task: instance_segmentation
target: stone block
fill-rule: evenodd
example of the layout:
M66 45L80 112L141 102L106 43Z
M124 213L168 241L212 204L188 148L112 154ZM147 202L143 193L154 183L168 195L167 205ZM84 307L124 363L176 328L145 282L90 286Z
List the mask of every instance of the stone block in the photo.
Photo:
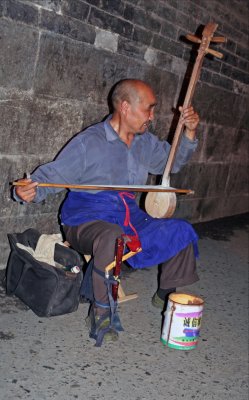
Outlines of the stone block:
M34 89L36 94L40 94L69 99L77 99L85 101L89 99L95 102L101 103L106 101L107 95L106 84L103 80L106 70L112 62L112 56L110 52L107 53L101 50L97 50L82 43L69 41L67 38L55 37L45 33L41 38L41 42L39 58L36 73L35 85Z
M203 67L215 72L219 73L221 68L221 61L219 59L215 58L212 56L207 55L205 58L204 56Z
M228 196L224 196L223 201L223 212L224 212L223 216L228 216L247 213L249 212L249 198L248 193L241 193L240 195L236 194Z
M99 7L101 5L101 1L103 0L85 0L85 2L91 5Z
M103 96L103 89L95 89L99 91L100 99L96 96L87 98L83 101L87 101L89 100L95 104L95 106L103 108L106 107L109 94L110 90L115 83L122 79L131 78L143 79L145 70L147 66L144 62L137 59L125 57L117 53L113 54L109 52L105 52L103 51L96 62L100 64L99 67L101 68L100 81L96 79L95 87L98 83L104 88L105 92Z
M240 164L232 164L230 165L228 178L226 189L226 195L230 196L231 195L236 195L246 193L248 193L249 172L248 164L248 160L245 160L245 162Z
M171 71L172 70L173 56L170 55L161 51L157 51L157 57L156 57L155 61L155 65L159 68L164 70ZM156 50L154 50L155 51L156 53Z
M157 51L156 51L153 49L148 47L145 52L144 57L145 61L150 65L156 65L157 57Z
M224 130L224 127L220 126L208 125L207 133L204 148L204 159L208 162L220 162L222 154L222 162L229 162L234 148L234 137L236 132L235 128L226 127Z
M212 72L204 68L201 70L200 79L201 81L206 83L210 83L212 80Z
M143 60L142 62L141 60L128 57L125 57L121 55L119 55L120 59L122 60L122 64L117 65L115 76L116 78L114 83L115 83L121 79L131 78L132 79L144 79L144 66L147 66L146 65Z
M150 13L142 11L142 10L132 6L133 5L126 5L124 12L124 18L132 22L136 25L139 25L150 31L159 33L158 32L160 31L161 25L160 21L152 16Z
M246 85L241 82L237 81L234 81L234 93L236 94L243 95L241 96L245 95L248 96L249 94L249 85Z
M236 127L238 123L239 119L239 115L242 115L245 109L244 101L242 97L230 92L220 89L216 87L212 87L203 83L199 83L196 88L195 97L195 104L198 109L202 120L212 124L223 125L225 130L225 127Z
M240 128L248 131L249 123L249 115L248 111L249 107L249 96L247 96L244 101L244 106L240 115L241 115Z
M196 137L198 141L198 145L196 150L189 161L189 163L197 163L206 162L204 150L205 148L205 144L207 140L208 130L208 126L200 121L196 133ZM197 111L198 113L198 108Z
M160 71L160 85L159 96L158 109L160 106L160 112L164 114L165 115L170 115L173 121L173 117L175 113L175 107L177 107L179 93L178 89L179 81L179 77L174 73L164 71Z
M194 223L199 222L200 214L199 210L200 208L200 203L202 200L194 198L193 199L191 195L189 196L177 196L177 202L176 209L174 213L173 218L180 218L185 220L191 223Z
M124 9L124 5L123 2L118 1L114 0L104 0L98 1L94 0L93 2L91 1L88 3L95 5L102 10L110 14L118 16L123 16Z
M117 51L118 45L118 35L108 31L96 28L96 36L95 40L94 45L96 48L101 48L115 53Z
M224 203L224 196L223 198L219 197L205 197L200 200L197 208L197 212L199 215L199 221L201 222L206 221L213 220L224 217L227 215L223 205Z
M82 121L83 119L82 128L83 130L93 124L100 122L103 118L109 114L109 111L107 103L105 104L99 105L90 101L83 103L82 116Z
M134 76L130 72L130 67L132 64L136 64L136 60L131 60L127 58L124 60L123 56L117 54L110 54L104 56L102 61L103 65L102 78L102 82L100 82L106 90L105 94L102 98L102 102L98 102L97 107L99 107L100 103L106 106L110 90L113 85L118 81L125 78Z
M238 61L238 57L237 57L234 55L230 53L223 49L221 51L223 55L223 62L227 63L235 67L237 66Z
M236 53L237 55L249 61L248 47L241 46L239 43L237 44Z
M84 21L86 21L90 8L89 5L88 5L84 3L79 0L69 1L71 0L63 0L62 4L61 5L61 10L62 14L71 16L71 17Z
M32 0L32 3L36 4L41 7L45 9L57 12L61 12L61 0Z
M248 38L248 13L249 12L245 13L244 14L246 20L243 22L241 21L240 25L240 29L243 34L244 34L245 37L245 44L247 39L246 38Z
M155 13L156 10L158 6L158 0L134 0L136 1L132 1L132 4L136 4L142 8L146 11L150 11Z
M236 42L229 38L228 40L227 38L227 42L222 45L222 48L224 48L232 53L235 53L236 48L237 44Z
M238 59L238 62L237 67L240 69L246 71L244 72L249 72L249 62L245 60L241 59Z
M82 127L82 111L83 103L78 101L73 101L61 99L46 99L41 97L31 98L23 97L16 99L6 99L0 103L0 110L2 117L0 120L0 137L2 152L11 155L36 155L39 157L49 157L53 158L64 144L76 133L80 131Z
M166 140L168 137L172 120L173 119L169 116L166 117L162 114L156 112L155 116L155 120L153 121L152 128L149 130L152 132L161 140Z
M175 24L185 31L185 35L187 33L194 33L193 30L194 28L192 27L196 27L196 19L194 18L190 15L187 16L185 13L181 12L179 8L178 9L176 15Z
M168 54L170 54L180 58L184 57L183 56L184 49L182 45L177 42L170 40L160 35L154 35L153 39L152 46L159 50L166 52Z
M8 0L6 3L6 12L5 14L7 17L17 21L23 22L23 23L32 25L37 26L38 22L38 11L37 7L34 7L30 5L21 3L19 1L13 0Z
M157 10L155 12L159 17L169 22L174 23L176 20L176 15L177 13L175 9L171 7L168 7L168 5L166 3L164 4L159 3Z
M152 33L144 29L142 29L136 26L134 26L133 38L132 39L137 42L139 42L146 45L150 45L152 38Z
M221 73L222 75L226 75L227 77L231 77L233 69L233 67L232 67L227 64L223 63L221 67Z
M181 8L180 6L181 11L185 13L186 15L190 15L198 21L200 21L204 24L208 23L209 21L209 16L207 12L197 5L192 3L193 2L185 1L183 2L181 2Z
M178 1L179 0L167 0L167 5L171 6L177 9L178 9L179 6Z
M184 167L183 167L181 171L180 171L176 174L171 174L170 179L170 185L173 187L181 189L190 189L194 191L195 195L191 195L191 199L197 198L201 198L203 196L200 192L199 184L199 180L196 176L194 180L192 174L197 171L202 173L202 169L201 166L203 165L198 163L192 164L190 162Z
M207 194L208 197L217 196L223 197L226 186L229 172L229 164L218 163L220 164L203 165L200 172L198 188L202 194L203 198Z
M129 57L138 59L143 60L145 55L146 47L143 45L139 43L132 41L120 36L118 42L118 50L117 48L118 53L122 54Z
M249 84L249 74L241 71L239 69L235 69L235 67L232 72L232 79L237 80L247 85Z
M224 20L224 22L222 25L222 34L223 36L232 38L234 41L239 42L241 43L243 40L243 35L239 30L235 29L234 28L234 23L233 23L230 25L228 25Z
M88 20L89 23L102 29L106 29L119 34L128 38L131 38L132 36L133 27L131 23L122 19L116 17L102 11L98 9L92 8L90 12L90 14Z
M242 0L242 2L238 0L230 0L226 5L227 8L231 14L231 16L235 16L233 17L237 19L236 20L239 18L241 22L247 19L246 6L246 5ZM239 28L238 26L237 29ZM222 13L221 14L222 16Z
M42 10L39 24L39 28L51 31L57 34L67 36L72 39L82 42L93 44L95 39L96 33L94 27L91 26L73 18L69 17L65 15L59 15L53 12L45 10Z
M176 26L171 23L170 23L167 21L163 21L162 24L161 28L161 32L160 32L162 36L165 36L174 40L177 40L178 36L178 30ZM172 22L171 18L170 21L171 22Z
M198 212L200 216L200 221L208 221L233 215L247 213L248 211L248 202L249 200L248 195L241 195L229 196L225 195L222 197L208 198L204 198L201 200L198 208Z
M174 187L194 190L195 194L195 197L199 198L208 197L214 197L223 196L226 186L229 173L229 164L224 164L220 163L211 164L201 163L191 163L185 166L181 171L176 174L172 174L171 179L171 185Z
M24 90L30 90L32 87L39 38L36 30L30 27L5 20L0 20L0 48L6 50L1 52L0 53L0 86L7 88L12 88Z
M174 57L172 57L171 71L175 74L181 77L179 78L183 81L185 75L188 67L186 62L182 59L179 60L178 58Z
M173 114L172 109L174 105L174 100L177 89L178 81L178 77L174 74L170 72L166 71L157 70L152 68L149 68L144 70L144 80L151 84L157 96L157 100L156 113L165 117L173 118Z
M235 133L233 137L233 142L231 152L231 162L234 163L240 163L244 160L245 166L248 162L249 158L249 134L248 130L239 128ZM248 122L248 126L249 128L249 124Z

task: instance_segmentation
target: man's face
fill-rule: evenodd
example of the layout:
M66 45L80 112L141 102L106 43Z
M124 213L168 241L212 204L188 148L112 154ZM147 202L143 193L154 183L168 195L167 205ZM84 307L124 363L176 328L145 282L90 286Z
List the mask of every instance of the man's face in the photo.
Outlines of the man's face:
M138 97L132 100L128 104L126 116L126 120L128 128L131 133L143 133L148 129L151 122L154 118L154 110L156 103L156 98L151 88L145 86L138 90Z

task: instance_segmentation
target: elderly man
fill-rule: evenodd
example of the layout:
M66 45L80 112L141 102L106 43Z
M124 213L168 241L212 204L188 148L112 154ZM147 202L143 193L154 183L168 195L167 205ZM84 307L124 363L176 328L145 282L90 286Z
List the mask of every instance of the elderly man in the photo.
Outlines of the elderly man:
M195 257L197 253L197 236L191 226L185 221L174 219L154 219L137 206L132 192L100 191L95 192L71 190L68 193L61 210L61 223L67 240L73 248L82 254L92 254L94 262L92 277L93 283L94 301L90 310L97 327L96 333L109 325L109 303L106 286L103 275L104 267L114 260L115 240L124 233L138 237L142 245L142 252L130 259L130 265L135 268L140 268L162 264L159 290L153 295L152 304L162 309L168 295L177 287L191 284L197 280ZM170 148L168 141L161 141L154 135L148 131L151 121L153 121L156 104L156 97L151 87L141 80L127 79L117 83L112 93L113 113L105 121L92 126L75 136L63 149L54 161L38 167L29 179L22 180L28 185L16 187L15 198L26 202L40 202L50 193L54 193L61 189L37 187L37 182L50 182L70 184L135 185L146 184L148 173L163 174ZM176 173L189 159L197 146L195 134L199 119L194 109L190 107L180 111L186 128L178 149L172 172ZM117 340L117 331L107 329L104 338L107 341Z

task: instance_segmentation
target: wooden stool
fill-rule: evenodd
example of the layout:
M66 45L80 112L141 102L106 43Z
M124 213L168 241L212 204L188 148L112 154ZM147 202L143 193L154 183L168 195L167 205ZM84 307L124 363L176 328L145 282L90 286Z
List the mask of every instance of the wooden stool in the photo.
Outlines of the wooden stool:
M137 293L126 295L121 285L121 283L119 283L118 292L118 303L120 303L135 299L138 297ZM91 255L85 255L84 253L84 257L87 263L88 262L89 262L91 258Z

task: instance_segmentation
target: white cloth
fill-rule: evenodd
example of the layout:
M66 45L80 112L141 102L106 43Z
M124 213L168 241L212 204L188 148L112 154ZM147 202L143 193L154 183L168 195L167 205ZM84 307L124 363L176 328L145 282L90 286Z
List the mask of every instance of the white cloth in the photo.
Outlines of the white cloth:
M55 244L59 244L63 246L67 246L62 242L62 235L60 234L52 234L48 235L46 234L42 234L39 239L36 246L35 250L30 247L24 245L20 243L17 243L17 246L22 249L30 253L33 257L39 261L41 261L49 264L53 266L58 266L58 262L57 264L54 259Z

